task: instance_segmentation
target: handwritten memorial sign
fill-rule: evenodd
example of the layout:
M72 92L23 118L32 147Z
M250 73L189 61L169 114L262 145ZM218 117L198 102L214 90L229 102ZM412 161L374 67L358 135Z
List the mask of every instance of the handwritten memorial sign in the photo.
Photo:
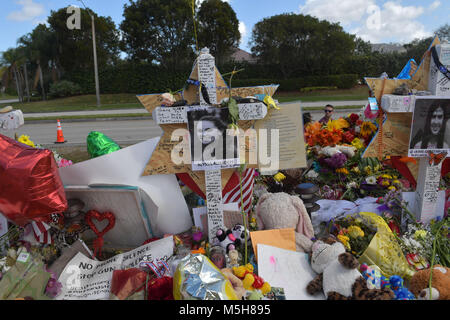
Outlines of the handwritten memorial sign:
M61 293L54 299L59 300L105 300L109 299L111 282L113 271L122 269L133 268L137 268L141 262L151 262L166 261L173 255L174 245L173 237L167 237L160 240L155 241L137 248L127 253L117 255L105 261L97 261L89 258L79 252L66 266L62 272L58 280L63 285Z

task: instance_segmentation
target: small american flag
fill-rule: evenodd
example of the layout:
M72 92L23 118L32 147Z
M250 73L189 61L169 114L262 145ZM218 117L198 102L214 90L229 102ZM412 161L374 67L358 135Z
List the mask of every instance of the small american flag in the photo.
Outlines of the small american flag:
M52 244L53 242L50 231L50 226L43 222L39 222L33 221L31 223L35 239L40 243L45 244Z
M242 177L242 191L243 197L244 211L248 214L252 207L253 195L253 189L255 180L255 176L256 170L251 168L244 170ZM223 204L238 202L240 209L241 207L241 193L239 181L239 174L235 173L238 177L237 176L238 181L236 186L235 186L223 196Z

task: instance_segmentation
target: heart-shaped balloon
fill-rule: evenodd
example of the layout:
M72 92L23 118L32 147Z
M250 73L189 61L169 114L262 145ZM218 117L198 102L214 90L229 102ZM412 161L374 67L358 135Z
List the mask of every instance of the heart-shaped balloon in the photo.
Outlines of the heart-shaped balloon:
M101 237L114 227L115 223L115 217L113 213L109 212L105 212L101 213L95 210L91 210L86 213L85 218L86 223L87 223L94 233L99 237ZM93 222L93 218L99 221L108 220L109 222L107 226L101 231L99 231Z

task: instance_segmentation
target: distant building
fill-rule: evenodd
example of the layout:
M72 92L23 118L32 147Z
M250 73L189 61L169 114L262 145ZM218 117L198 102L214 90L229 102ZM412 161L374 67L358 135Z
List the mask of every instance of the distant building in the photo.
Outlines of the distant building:
M397 52L398 53L402 53L406 52L406 49L402 46L404 45L392 43L388 44L384 43L379 43L381 44L371 44L371 46L372 52L389 53Z
M237 62L241 62L256 63L257 61L257 59L256 58L252 56L252 54L243 50L239 48L234 48L234 50L230 57L230 60L233 60Z

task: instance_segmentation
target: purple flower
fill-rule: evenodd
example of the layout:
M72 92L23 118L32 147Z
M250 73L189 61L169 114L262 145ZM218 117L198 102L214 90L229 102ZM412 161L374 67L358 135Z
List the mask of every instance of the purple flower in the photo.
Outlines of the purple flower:
M50 278L47 284L45 291L46 295L47 295L52 298L53 298L59 295L61 291L62 285L59 281L53 278Z
M333 168L339 168L343 167L347 160L347 157L342 153L336 153L331 157L324 160L327 165Z
M385 204L382 205L378 207L377 208L377 209L379 212L388 211L390 210L389 206Z

